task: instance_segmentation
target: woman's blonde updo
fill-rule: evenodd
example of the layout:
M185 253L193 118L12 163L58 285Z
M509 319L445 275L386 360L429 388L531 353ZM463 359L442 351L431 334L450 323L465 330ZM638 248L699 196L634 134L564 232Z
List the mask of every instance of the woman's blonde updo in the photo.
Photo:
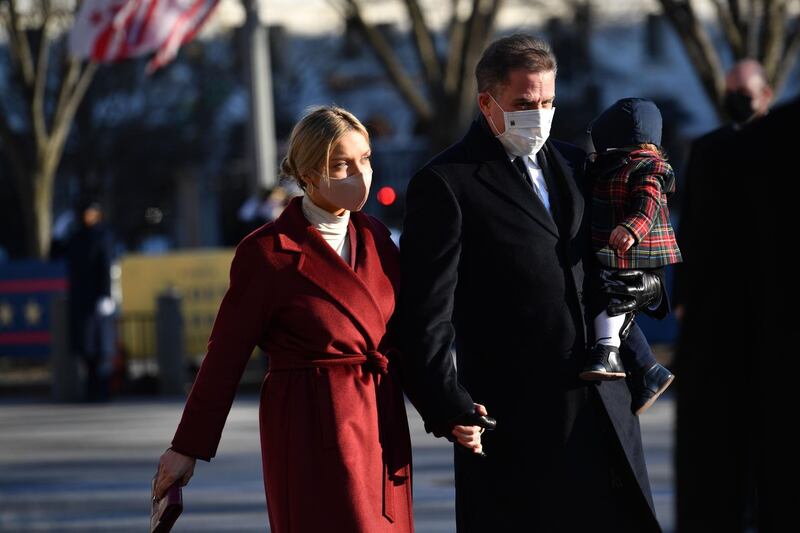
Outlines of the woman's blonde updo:
M335 106L325 106L311 109L293 128L289 141L287 152L281 163L281 178L293 178L304 191L307 183L301 178L313 170L319 171L323 179L329 180L328 163L333 146L349 131L357 131L363 134L369 144L369 135L365 127L353 114L342 108Z

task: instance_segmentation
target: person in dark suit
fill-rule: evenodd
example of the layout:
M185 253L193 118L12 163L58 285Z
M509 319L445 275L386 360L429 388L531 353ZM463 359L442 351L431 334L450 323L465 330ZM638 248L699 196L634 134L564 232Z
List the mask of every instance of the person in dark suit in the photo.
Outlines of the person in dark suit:
M73 354L82 361L85 369L85 399L90 402L105 402L110 400L110 383L112 372L112 360L116 341L114 317L116 305L111 295L111 266L113 255L113 235L104 221L101 205L96 198L88 196L79 201L77 206L78 226L66 243L65 253L69 282L69 307L70 341Z
M587 190L582 180L586 153L576 147L548 138L554 112L556 60L546 42L521 34L495 40L484 52L476 68L480 114L460 141L441 153L414 175L407 190L405 219L400 244L403 282L392 326L400 356L404 389L423 417L427 431L446 437L454 426L476 415L475 402L480 402L497 421L496 430L481 434L485 458L455 446L456 510L458 532L578 531L659 532L644 457L638 419L632 414L629 388L621 381L583 381L578 376L592 332L586 306L591 294L585 287L591 254L588 230ZM631 306L660 312L664 298L660 278L640 273L622 288ZM641 347L647 341L634 325L626 343ZM451 356L451 343L455 342L456 362Z
M681 210L676 236L685 261L674 267L672 300L675 315L680 321L679 339L672 369L682 376L675 387L676 407L675 474L677 523L679 531L698 531L720 518L714 529L737 530L753 519L752 491L748 491L740 465L747 465L751 476L753 471L746 441L753 435L747 424L732 420L749 412L753 405L747 395L741 393L746 378L739 370L746 367L750 376L751 360L740 347L740 338L728 332L751 330L749 325L734 322L734 317L718 312L727 309L747 309L743 302L736 299L741 290L722 291L721 287L741 287L743 281L753 279L752 274L726 267L728 284L714 283L711 292L704 276L712 272L719 278L719 250L739 248L746 240L740 235L751 228L748 222L763 219L755 214L764 204L755 200L764 187L760 177L786 175L788 168L778 175L767 172L767 167L787 158L773 149L790 138L776 131L762 139L754 139L752 132L762 130L761 119L770 115L773 93L762 66L751 58L735 63L727 73L725 83L725 110L730 122L696 139L691 146L689 158L683 174ZM719 399L725 410L711 418L704 409L709 398ZM742 220L734 233L738 242L723 246L722 237L727 237L731 221ZM711 354L726 353L724 366ZM776 161L761 154L765 150L776 155ZM707 321L708 328L700 328L698 320ZM768 200L766 205L774 205L778 197ZM694 308L692 318L687 316L690 305ZM772 229L765 234L771 238L776 232ZM759 162L754 169L751 160Z
M682 379L676 381L676 427L675 454L677 530L682 532L721 531L783 531L795 518L795 492L784 488L792 482L797 447L794 432L796 378L794 373L796 316L790 306L798 300L798 290L787 271L786 253L795 241L798 186L794 157L798 145L795 131L800 120L800 96L743 125L738 132L717 144L715 170L696 181L686 208L691 224L692 254L685 264L685 306L674 365ZM759 252L756 258L719 265L722 251L742 250L749 245Z
M698 182L705 179L712 180L711 176L720 173L720 162L730 159L726 151L732 141L745 124L767 114L773 101L774 95L763 67L757 60L745 59L735 63L726 74L725 83L724 110L730 122L695 139L691 144L688 161L683 174L680 219L677 229L676 237L687 260L691 261L693 240L691 233L692 223L690 210L686 207L691 202L690 197ZM684 275L686 268L684 264L674 265L672 300L675 316L679 319L683 316L683 304L687 295Z

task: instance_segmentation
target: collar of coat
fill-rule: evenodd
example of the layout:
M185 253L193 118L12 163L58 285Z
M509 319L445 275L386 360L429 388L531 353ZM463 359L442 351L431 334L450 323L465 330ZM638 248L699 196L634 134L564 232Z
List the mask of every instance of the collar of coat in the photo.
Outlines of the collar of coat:
M386 324L394 308L394 298L387 298L386 294L394 294L397 280L393 263L388 260L385 266L380 255L394 251L387 249L388 229L371 221L367 215L360 212L351 212L350 222L355 228L359 245L350 252L356 254L355 271L337 254L303 215L301 206L302 196L292 199L275 223L278 247L284 252L298 255L298 259L294 264L297 272L326 293L335 301L339 303L362 330L369 345L368 349L376 350L386 330ZM380 241L376 243L376 234Z
M529 216L557 237L562 236L553 218L525 181L519 175L502 144L495 136L484 117L480 114L474 121L462 141L468 158L479 165L477 176L499 196L519 207ZM583 215L585 199L575 181L576 165L568 160L560 151L558 141L548 140L537 154L536 158L544 173L557 183L557 191L547 191L551 199L551 206L555 203L564 226L571 239L576 235L580 227Z
M675 191L676 181L674 171L663 156L655 151L647 149L616 149L594 155L591 166L590 171L593 180L602 175L609 176L614 174L624 168L627 174L632 175L644 168L647 172L659 175L662 182L662 192L671 193Z

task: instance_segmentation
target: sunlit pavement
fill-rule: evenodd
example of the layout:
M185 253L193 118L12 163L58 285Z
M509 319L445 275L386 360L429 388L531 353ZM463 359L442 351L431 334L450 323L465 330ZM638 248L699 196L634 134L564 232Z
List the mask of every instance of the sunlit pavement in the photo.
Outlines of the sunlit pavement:
M40 401L4 400L0 407L0 532L50 531L141 532L148 530L150 483L160 454L166 449L180 417L183 399L163 400L124 399L105 405L52 404ZM225 428L218 452L210 464L199 460L190 484L184 488L184 511L173 532L268 531L259 449L256 393L237 396ZM417 533L454 532L454 497L451 444L424 433L420 419L413 408L408 410L414 448L414 507ZM640 417L648 467L658 518L665 532L673 531L672 451L674 407L669 391L646 413Z

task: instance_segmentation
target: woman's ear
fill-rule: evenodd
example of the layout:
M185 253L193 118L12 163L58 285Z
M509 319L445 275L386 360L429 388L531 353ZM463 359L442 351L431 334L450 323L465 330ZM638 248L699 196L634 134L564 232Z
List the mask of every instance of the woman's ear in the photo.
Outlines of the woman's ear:
M312 168L301 171L301 178L307 185L315 188L319 188L319 183L323 176L321 172L315 169Z
M299 172L299 179L303 182L305 187L314 187L315 185L314 181L311 176L311 172L307 169L304 169Z

